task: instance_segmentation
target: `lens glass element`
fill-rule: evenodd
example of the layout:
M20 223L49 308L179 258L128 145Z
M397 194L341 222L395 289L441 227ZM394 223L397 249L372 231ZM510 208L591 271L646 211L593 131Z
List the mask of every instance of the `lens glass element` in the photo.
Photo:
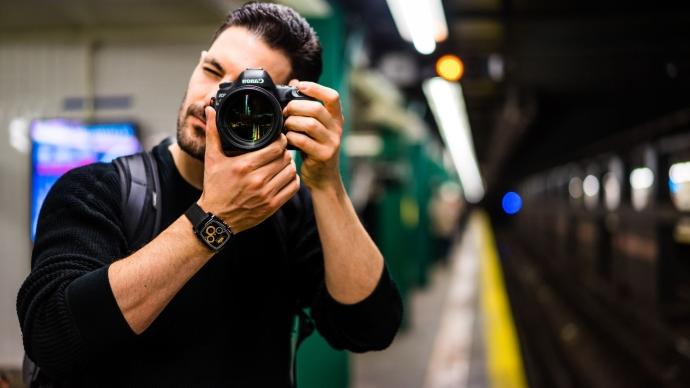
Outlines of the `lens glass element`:
M243 141L250 143L254 143L259 142L271 133L275 120L275 114L274 107L271 100L266 96L254 90L244 90L231 95L226 103L227 109L224 110L223 115L224 126L234 133L235 136Z

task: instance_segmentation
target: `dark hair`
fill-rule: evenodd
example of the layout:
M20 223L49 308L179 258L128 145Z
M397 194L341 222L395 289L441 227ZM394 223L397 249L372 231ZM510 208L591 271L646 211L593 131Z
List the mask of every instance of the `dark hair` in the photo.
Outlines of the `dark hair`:
M243 27L260 37L271 48L280 50L289 58L292 68L291 78L316 82L320 76L322 71L321 45L315 32L305 19L292 9L283 5L251 2L229 13L222 25L218 28L213 37L212 42L216 40L219 35L228 28L234 26Z

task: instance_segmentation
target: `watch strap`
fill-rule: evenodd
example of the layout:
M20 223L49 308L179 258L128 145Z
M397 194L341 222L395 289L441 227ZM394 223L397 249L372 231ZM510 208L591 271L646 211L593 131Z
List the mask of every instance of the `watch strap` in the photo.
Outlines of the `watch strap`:
M193 203L187 210L185 214L192 224L194 233L200 241L206 245L212 250L218 252L223 248L233 235L231 228L220 218L209 212L205 212L197 203Z
M185 216L189 219L192 224L195 231L202 227L204 222L211 214L206 212L195 202L189 207L185 213Z

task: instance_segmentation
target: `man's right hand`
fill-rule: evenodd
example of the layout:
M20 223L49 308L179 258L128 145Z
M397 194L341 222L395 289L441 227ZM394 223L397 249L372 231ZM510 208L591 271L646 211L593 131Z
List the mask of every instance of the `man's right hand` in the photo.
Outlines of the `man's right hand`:
M229 225L234 233L251 228L262 222L276 211L298 191L300 186L300 179L296 172L296 167L287 148L287 139L284 134L268 146L259 150L232 157L224 155L216 124L216 111L211 107L206 107L206 140L203 185L203 191L198 203L203 209L220 217Z

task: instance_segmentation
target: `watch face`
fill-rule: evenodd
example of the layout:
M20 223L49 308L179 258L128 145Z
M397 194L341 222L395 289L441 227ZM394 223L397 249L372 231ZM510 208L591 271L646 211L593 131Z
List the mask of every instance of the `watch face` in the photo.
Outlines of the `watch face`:
M204 225L200 232L200 234L203 240L210 248L214 250L218 250L223 247L230 238L230 233L226 227L222 222L215 218L210 218Z

